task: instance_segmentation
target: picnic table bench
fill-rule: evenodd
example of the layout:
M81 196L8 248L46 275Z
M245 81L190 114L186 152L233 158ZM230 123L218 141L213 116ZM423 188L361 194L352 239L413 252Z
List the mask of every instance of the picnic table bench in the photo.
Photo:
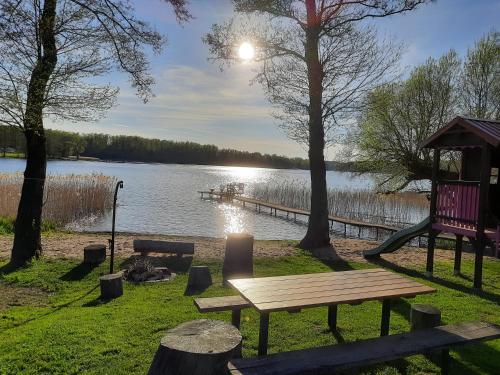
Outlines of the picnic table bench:
M168 253L177 254L178 256L187 255L194 255L194 243L178 242L167 241L157 240L145 240L137 239L133 241L133 246L134 252L140 252L142 255L150 253Z
M441 365L441 374L446 375L449 371L449 349L457 346L495 339L500 337L500 326L485 322L468 322L459 324L443 326L406 333L365 340L346 344L326 346L317 348L293 351L254 358L244 359L234 359L227 365L231 375L263 375L270 374L279 375L320 374L350 369L380 363L413 355L426 353L440 349L442 354Z
M250 303L240 296L226 296L222 297L200 298L194 299L194 303L200 312L204 313L209 312L223 311L232 310L232 323L235 327L240 328L241 313L241 309L251 307Z
M258 355L267 355L269 320L269 316L271 312L282 311L296 312L306 308L328 306L328 323L331 329L336 329L337 321L337 306L341 304L349 304L354 305L369 301L378 300L382 302L381 336L388 336L389 330L391 300L406 297L413 297L417 295L436 292L434 288L422 284L384 269L370 269L346 271L258 278L234 279L228 281L250 305L260 313L260 323Z

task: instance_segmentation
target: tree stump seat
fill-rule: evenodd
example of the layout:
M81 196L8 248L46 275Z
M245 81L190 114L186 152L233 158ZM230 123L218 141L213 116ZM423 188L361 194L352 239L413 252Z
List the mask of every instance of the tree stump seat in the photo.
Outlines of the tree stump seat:
M190 269L188 279L187 287L186 289L191 292L198 291L202 291L212 285L212 280L209 268L206 266L192 266Z
M184 323L168 331L161 341L147 375L216 375L226 373L227 365L232 358L240 357L242 337L238 329L227 323L216 320L202 319Z
M412 304L411 306L410 317L411 331L415 331L417 330L436 327L441 325L441 311L435 307L431 305L427 304Z
M102 244L91 244L93 245L89 245L84 248L84 262L85 264L94 265L100 264L106 260L106 245Z
M123 276L121 272L120 273L110 274L102 276L99 279L100 281L101 299L106 300L114 299L123 295L123 280L122 278Z
M252 235L241 233L233 233L227 235L225 253L222 271L223 279L223 284L227 286L228 285L227 281L230 279L249 278L253 277L253 247L254 239Z

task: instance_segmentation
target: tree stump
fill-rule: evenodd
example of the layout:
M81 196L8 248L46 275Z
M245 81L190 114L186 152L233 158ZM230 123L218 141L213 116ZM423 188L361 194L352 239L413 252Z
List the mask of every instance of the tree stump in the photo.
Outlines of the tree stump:
M441 311L435 307L431 305L425 304L412 304L411 307L410 315L411 331L419 330L428 328L432 328L441 325Z
M252 235L241 233L227 234L225 254L222 272L223 276L223 284L227 286L227 280L232 279L253 277L253 245L254 239Z
M229 360L235 357L241 356L241 347L242 337L238 329L230 324L216 320L202 319L184 323L169 331L162 339L149 370L148 375L213 375L226 373Z
M102 276L99 279L100 281L101 299L108 300L113 299L119 297L123 294L123 288L122 273L117 273L113 274L110 274Z
M431 305L425 304L412 304L411 306L410 317L411 331L421 330L423 329L432 328L441 325L441 311L435 307ZM437 351L425 354L428 359L436 363L440 363L440 351Z
M187 291L202 291L212 285L212 280L209 268L206 266L193 266L190 268L187 287Z
M106 245L100 244L95 244L87 246L84 249L84 263L87 264L93 264L91 265L99 264L105 261L106 257Z

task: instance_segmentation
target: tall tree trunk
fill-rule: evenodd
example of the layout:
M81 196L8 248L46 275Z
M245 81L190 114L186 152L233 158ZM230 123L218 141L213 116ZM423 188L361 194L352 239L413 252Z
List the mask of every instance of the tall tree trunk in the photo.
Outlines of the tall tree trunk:
M311 180L311 212L309 220L307 233L300 243L300 247L307 249L312 249L330 245L326 177L326 169L324 157L324 150L325 144L322 114L323 72L322 66L319 60L319 46L320 20L316 12L316 0L306 0L307 15L306 50L305 54L308 72L309 90L309 160Z
M47 83L57 63L57 51L54 31L56 12L57 0L45 0L43 9L39 24L41 48L37 59L37 63L33 69L28 89L24 124L24 132L26 140L26 166L21 196L16 219L15 234L11 257L11 263L15 265L23 265L33 258L41 255L41 221L43 201L43 195L46 171L46 142L43 124L43 113L44 97Z

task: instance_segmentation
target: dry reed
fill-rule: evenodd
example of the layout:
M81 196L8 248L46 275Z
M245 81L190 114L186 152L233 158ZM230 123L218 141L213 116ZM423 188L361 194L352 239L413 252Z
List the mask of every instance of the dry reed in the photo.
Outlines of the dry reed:
M428 215L429 205L428 200L424 195L412 192L407 192L392 194L379 194L372 190L361 189L357 190L350 190L328 189L328 202L330 215L342 217L374 223L390 225L401 227L420 221ZM255 184L250 192L251 196L258 199L294 208L310 210L310 187L301 182L283 182L278 184L274 183Z
M79 175L73 174L69 175L51 175L47 177L45 185L43 215L43 219L48 220L62 227L81 219L100 216L112 207L115 179L101 174ZM0 216L14 218L17 214L17 209L20 197L23 180L23 176L20 172L13 174L0 174Z

